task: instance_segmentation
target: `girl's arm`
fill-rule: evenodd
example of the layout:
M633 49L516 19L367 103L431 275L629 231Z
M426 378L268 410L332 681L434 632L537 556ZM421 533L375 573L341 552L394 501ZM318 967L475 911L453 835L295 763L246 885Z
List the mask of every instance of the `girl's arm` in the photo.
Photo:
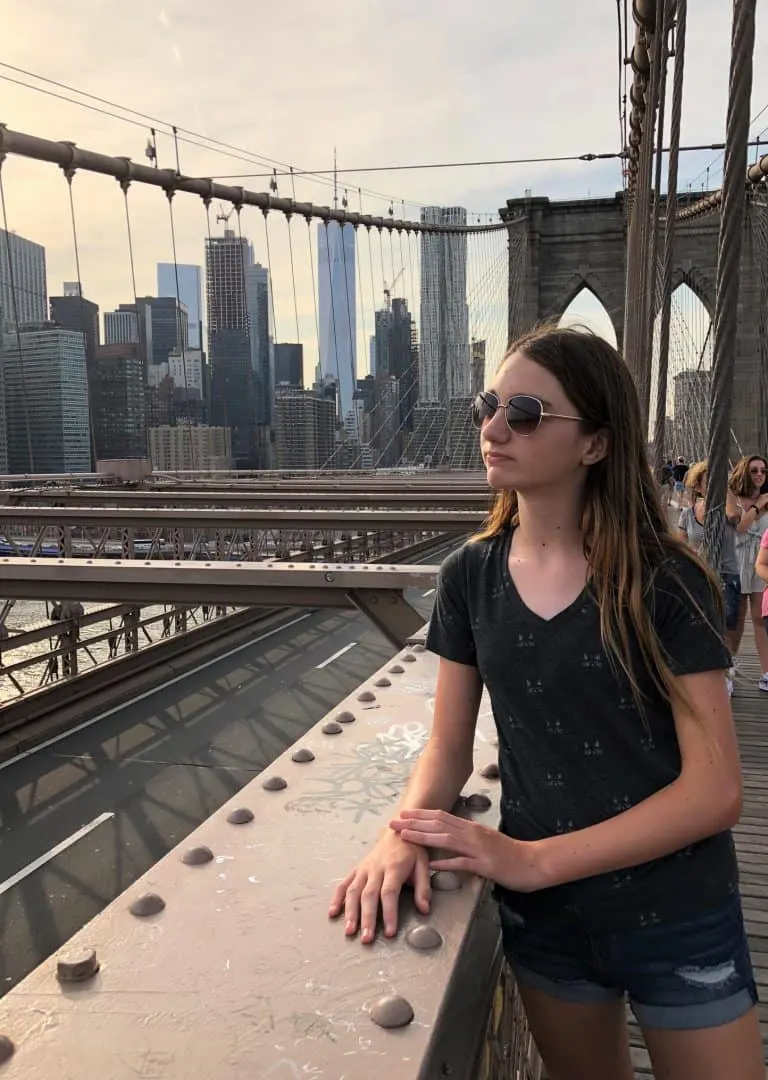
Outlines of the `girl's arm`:
M768 546L764 547L761 544L755 564L755 571L762 580L768 583Z

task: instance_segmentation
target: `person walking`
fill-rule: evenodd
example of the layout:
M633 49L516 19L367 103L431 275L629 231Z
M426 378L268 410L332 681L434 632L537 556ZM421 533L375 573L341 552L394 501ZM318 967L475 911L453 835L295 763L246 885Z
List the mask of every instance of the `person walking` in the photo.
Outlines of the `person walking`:
M765 585L755 568L762 535L768 527L768 494L762 494L761 490L768 476L768 463L759 455L742 457L731 472L729 486L740 508L741 518L736 527L736 553L739 565L741 592L739 613L732 646L735 655L740 647L748 612L753 625L755 644L760 662L761 675L757 685L761 691L768 692L768 637L762 616L762 602Z

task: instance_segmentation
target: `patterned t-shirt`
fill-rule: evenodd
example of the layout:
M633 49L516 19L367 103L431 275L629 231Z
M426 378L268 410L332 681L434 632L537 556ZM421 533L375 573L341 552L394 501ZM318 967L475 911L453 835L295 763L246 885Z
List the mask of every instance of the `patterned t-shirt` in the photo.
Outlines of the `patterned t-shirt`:
M589 585L573 603L548 621L537 616L521 600L508 569L510 530L493 539L467 543L443 563L427 640L428 649L452 661L477 667L490 696L499 737L502 831L521 840L535 840L588 827L623 812L674 781L680 773L681 761L671 708L654 686L633 643L634 673L644 697L643 712L638 709L628 679L611 660L602 645L598 608ZM731 832L723 832L671 855L637 867L600 875L526 895L498 889L499 897L523 914L568 908L602 929L676 921L720 906L737 890L737 868ZM681 674L727 668L731 660L719 634L719 612L703 570L681 555L657 571L646 601L672 671Z

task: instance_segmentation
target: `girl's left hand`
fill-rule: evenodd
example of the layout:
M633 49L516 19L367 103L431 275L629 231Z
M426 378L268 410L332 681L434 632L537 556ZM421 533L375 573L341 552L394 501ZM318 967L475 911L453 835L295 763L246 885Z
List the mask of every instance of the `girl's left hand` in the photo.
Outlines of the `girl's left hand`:
M456 816L442 810L409 809L401 811L400 817L391 821L389 826L407 842L454 852L456 857L431 861L430 868L434 870L466 871L491 880L508 889L521 892L535 891L545 886L539 862L540 844L516 840L482 824Z

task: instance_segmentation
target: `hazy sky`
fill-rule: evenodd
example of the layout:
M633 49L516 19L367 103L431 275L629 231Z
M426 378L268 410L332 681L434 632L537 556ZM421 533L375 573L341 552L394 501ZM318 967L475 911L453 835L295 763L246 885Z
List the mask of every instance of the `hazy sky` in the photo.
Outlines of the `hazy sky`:
M472 6L452 0L286 0L280 5L234 0L224 7L181 0L114 2L107 0L3 0L2 61L84 90L163 121L239 147L239 158L268 157L302 169L331 169L336 146L339 168L606 152L619 149L617 20L615 0L548 0L544 3L480 0ZM386 213L389 197L406 202L408 215L425 203L460 204L476 212L492 212L526 190L556 198L611 194L621 186L619 163L577 163L343 174L352 207L359 208L358 185L387 195L386 201L363 194L365 211ZM132 297L122 194L111 179L79 175L73 186L84 292L105 310ZM134 117L131 124L2 80L0 84L0 121L11 128L142 161L150 122ZM722 140L725 120L731 5L723 0L698 0L690 5L683 140L688 144ZM3 170L10 228L47 246L49 292L76 276L66 185L56 167L10 159ZM167 203L160 191L137 188L129 196L139 295L155 291L155 262L172 260ZM286 223L272 214L269 222L278 340L296 338ZM202 264L206 217L198 199L179 196L174 203L179 261ZM180 145L181 171L194 176L265 172L262 165L184 143ZM292 225L300 331L308 339L313 319L306 226ZM712 185L719 179L719 154L684 154L680 185L702 186L710 161ZM361 265L373 270L376 297L389 267L397 271L398 249L369 247L360 243ZM254 242L258 259L267 261L262 215L246 208L241 228ZM768 72L758 63L755 73L752 116L768 104ZM331 194L327 186L297 178L297 197L327 204ZM175 164L172 140L158 136L160 165ZM232 182L263 191L269 181L254 176ZM44 85L1 66L0 75ZM758 27L757 56L764 55L765 27ZM372 324L371 288L362 282L368 297L365 318ZM768 125L768 110L751 129L755 135ZM289 178L280 178L280 194L292 194ZM486 286L496 296L502 281Z

